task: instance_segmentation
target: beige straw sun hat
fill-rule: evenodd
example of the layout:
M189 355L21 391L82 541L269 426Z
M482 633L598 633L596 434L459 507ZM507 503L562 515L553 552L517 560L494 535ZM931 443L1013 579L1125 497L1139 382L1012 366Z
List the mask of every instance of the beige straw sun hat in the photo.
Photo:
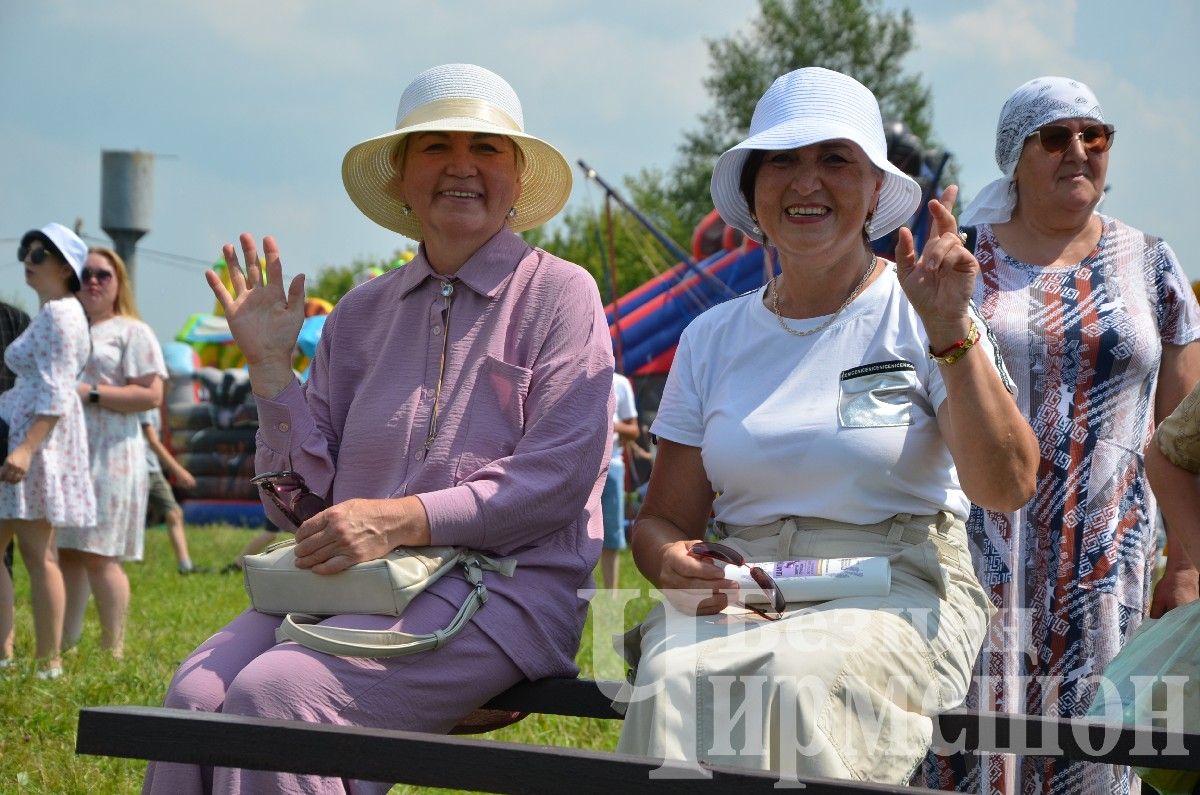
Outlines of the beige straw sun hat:
M550 144L524 132L523 112L517 94L504 79L489 70L471 64L446 64L423 71L407 86L400 100L395 130L355 145L345 155L342 166L343 183L352 201L370 219L415 241L423 238L420 219L403 211L404 205L395 188L399 166L396 155L407 135L419 132L478 132L508 136L520 149L525 163L520 178L522 190L508 224L516 233L537 227L557 214L566 203L572 184L571 170L564 156Z

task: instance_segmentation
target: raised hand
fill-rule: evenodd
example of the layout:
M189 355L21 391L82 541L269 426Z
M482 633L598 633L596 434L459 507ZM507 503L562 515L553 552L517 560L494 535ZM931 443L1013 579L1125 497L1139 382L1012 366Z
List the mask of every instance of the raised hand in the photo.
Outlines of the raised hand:
M957 186L951 185L944 190L940 199L931 200L929 204L933 222L930 238L918 260L911 230L901 227L896 250L898 277L901 285L925 325L932 346L937 349L947 346L964 337L969 327L968 303L972 295L979 266L973 255L966 249L959 235L957 223L951 211L957 196Z
M285 295L283 288L283 272L278 248L273 238L268 236L263 239L267 278L264 282L254 237L244 232L239 238L246 266L244 274L233 245L227 243L222 249L233 290L232 296L215 272L209 269L204 276L224 311L232 334L247 361L255 394L271 398L285 387L292 379L291 364L295 343L304 318L304 278L302 274L293 278Z

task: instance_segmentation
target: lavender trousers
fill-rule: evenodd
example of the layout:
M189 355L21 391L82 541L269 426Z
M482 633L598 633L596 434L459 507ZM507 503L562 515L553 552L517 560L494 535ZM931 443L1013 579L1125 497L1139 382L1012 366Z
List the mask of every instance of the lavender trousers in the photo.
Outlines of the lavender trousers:
M524 674L474 622L439 650L384 660L339 657L316 652L291 642L276 644L274 633L282 619L248 610L201 645L177 670L164 701L167 707L320 723L446 733L477 706L525 678ZM392 784L250 770L154 762L149 765L142 793L346 793L386 793ZM332 617L325 624L345 627L425 633L446 626L458 608L428 592L417 598L402 617L355 615Z

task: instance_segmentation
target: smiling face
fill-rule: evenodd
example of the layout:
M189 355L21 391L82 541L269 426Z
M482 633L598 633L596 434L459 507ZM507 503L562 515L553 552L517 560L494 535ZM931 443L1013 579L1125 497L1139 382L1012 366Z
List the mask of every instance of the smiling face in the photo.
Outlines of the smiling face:
M120 285L117 272L112 263L105 256L91 251L86 259L81 278L81 289L77 295L84 307L90 321L96 323L112 317L115 313L117 296Z
M434 256L441 251L462 249L474 252L505 225L508 213L520 196L519 153L513 140L500 135L460 132L427 132L410 135L405 144L398 188L400 196L420 221L427 250Z
M858 256L864 249L862 230L867 214L875 207L884 177L858 145L844 139L835 139L795 149L765 152L754 182L754 210L759 226L784 258L816 257L829 261Z
M1064 152L1051 154L1044 150L1036 134L1026 139L1014 173L1018 193L1017 212L1040 214L1048 211L1091 212L1098 202L1103 191L1107 170L1109 152L1089 152L1078 137L1073 138ZM1093 119L1063 119L1053 123L1069 128L1074 134L1098 122Z

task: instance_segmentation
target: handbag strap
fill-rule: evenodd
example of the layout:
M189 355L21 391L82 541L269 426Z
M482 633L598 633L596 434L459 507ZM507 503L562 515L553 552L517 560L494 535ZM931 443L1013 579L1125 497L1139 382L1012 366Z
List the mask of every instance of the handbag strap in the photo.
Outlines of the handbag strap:
M320 617L299 613L289 613L276 631L276 642L293 641L313 650L337 656L376 658L398 657L438 648L461 631L488 598L483 576L484 568L511 577L516 565L516 560L494 560L478 553L468 553L461 562L468 582L472 589L455 616L445 628L426 634L414 634L397 631L380 631L318 625Z

